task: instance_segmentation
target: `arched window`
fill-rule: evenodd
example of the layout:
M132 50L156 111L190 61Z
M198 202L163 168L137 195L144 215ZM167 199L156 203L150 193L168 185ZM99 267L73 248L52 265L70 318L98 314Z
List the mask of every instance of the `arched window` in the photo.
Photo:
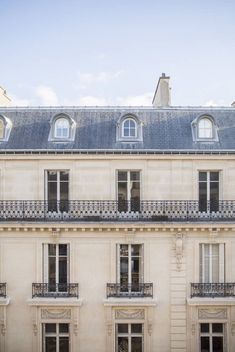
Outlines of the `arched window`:
M207 139L213 138L213 126L212 121L208 118L205 117L200 119L198 125L198 138Z
M61 117L63 118L58 118L55 122L55 126L54 133L55 131L54 137L60 139L68 139L70 136L70 124L67 118Z
M3 139L5 134L4 131L5 133L5 127L3 122L0 118L0 139Z
M122 137L127 138L136 138L137 136L137 127L136 122L135 120L131 118L128 118L124 120L122 126Z

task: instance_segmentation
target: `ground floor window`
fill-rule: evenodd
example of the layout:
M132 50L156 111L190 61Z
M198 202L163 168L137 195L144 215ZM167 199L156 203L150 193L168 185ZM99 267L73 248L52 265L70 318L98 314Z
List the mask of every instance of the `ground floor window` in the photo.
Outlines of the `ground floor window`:
M69 324L63 323L47 323L43 324L43 352L69 352Z
M140 323L134 324L120 323L116 324L116 352L142 352L144 351L143 346L143 324L138 324Z
M200 326L200 343L201 347L200 351L203 352L224 352L224 324L220 323L201 323Z

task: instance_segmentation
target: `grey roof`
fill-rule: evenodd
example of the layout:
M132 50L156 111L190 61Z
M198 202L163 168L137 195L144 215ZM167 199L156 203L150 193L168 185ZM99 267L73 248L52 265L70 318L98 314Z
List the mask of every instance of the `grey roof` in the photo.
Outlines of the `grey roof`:
M192 151L196 152L205 151L235 151L235 108L212 108L174 107L168 108L138 107L99 107L95 108L63 107L44 108L46 107L32 108L0 108L0 114L11 120L12 124L12 129L8 141L4 141L0 142L0 152L9 151L33 150L46 151L52 150L63 151L105 151L130 151ZM60 113L65 113L71 117L76 123L75 141L63 142L48 141L51 125L51 118ZM143 137L143 141L129 142L117 141L116 134L117 125L119 120L123 115L128 113L136 115L142 124ZM204 114L212 116L217 127L218 137L218 141L203 142L193 141L191 124L193 120Z

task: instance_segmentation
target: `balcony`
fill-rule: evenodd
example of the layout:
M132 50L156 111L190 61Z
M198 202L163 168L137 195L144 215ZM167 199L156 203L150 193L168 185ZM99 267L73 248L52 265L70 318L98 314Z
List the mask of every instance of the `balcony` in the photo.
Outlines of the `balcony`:
M113 297L114 298L131 298L148 297L153 298L153 284L151 283L130 284L121 285L116 283L108 283L107 285L107 289L106 294L107 292L107 298Z
M213 221L235 221L235 201L227 200L215 202L204 202L203 205L198 201L194 200L174 200L170 201L166 200L146 200L134 202L109 200L76 200L56 202L50 202L39 200L30 201L11 200L7 201L0 201L0 221L55 221L77 221L86 222L90 221L94 222L105 221L142 221L165 222L178 221L182 222Z
M235 283L191 283L191 298L196 297L216 298L217 297L235 297Z
M78 283L60 284L37 283L33 283L32 286L32 298L70 298L72 297L79 298L78 287Z
M6 283L0 283L0 297L6 298Z

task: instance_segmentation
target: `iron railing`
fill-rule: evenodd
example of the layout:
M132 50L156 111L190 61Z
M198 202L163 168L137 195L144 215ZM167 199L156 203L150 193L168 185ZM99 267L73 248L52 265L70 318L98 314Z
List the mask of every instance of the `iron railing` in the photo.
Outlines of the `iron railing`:
M6 298L6 283L0 283L0 297L2 297Z
M213 298L218 297L235 297L235 283L191 283L191 297L209 297Z
M201 202L194 200L149 200L137 201L134 205L133 201L97 200L83 200L57 201L50 202L41 200L2 200L0 203L0 221L126 221L152 221L156 222L179 221L235 221L235 200L226 200L214 202L207 202L205 211L205 201L202 208Z
M126 297L130 298L141 297L153 297L153 284L151 283L128 284L123 285L115 283L107 283L107 291L106 289L107 298L114 297L121 297L125 298Z
M72 297L79 298L78 283L72 283L64 284L58 283L54 284L42 283L33 283L32 286L32 298L37 298L35 297L42 298L47 298L51 297L56 298Z

